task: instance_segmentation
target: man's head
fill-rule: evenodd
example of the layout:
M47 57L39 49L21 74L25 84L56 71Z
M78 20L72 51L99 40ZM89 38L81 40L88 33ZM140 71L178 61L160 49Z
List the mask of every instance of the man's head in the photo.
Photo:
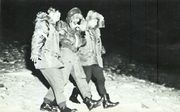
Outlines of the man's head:
M100 14L99 13L92 10L90 10L87 15L86 18L87 24L88 22L88 27L91 28L104 28L105 26L105 24L104 17Z
M49 21L53 23L57 23L55 22L59 21L60 17L61 17L61 13L57 10L53 9L55 8L50 7L47 12L48 12Z
M43 12L39 11L41 12L38 12L36 16L36 20L34 21L40 21L47 20L48 19L47 14L48 13Z
M67 14L67 18L66 19L71 28L73 28L73 29L79 26L82 20L84 19L80 9L76 7L72 8Z

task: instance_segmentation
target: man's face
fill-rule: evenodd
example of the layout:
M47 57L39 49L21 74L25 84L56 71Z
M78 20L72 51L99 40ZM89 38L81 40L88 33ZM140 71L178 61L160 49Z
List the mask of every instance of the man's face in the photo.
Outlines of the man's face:
M59 22L60 16L60 12L58 11L53 11L49 13L49 15L51 22L56 23L58 20Z
M89 28L95 28L98 24L98 19L94 18L93 18L89 20L88 23Z
M79 27L80 24L82 19L83 19L83 18L82 14L77 13L79 14L74 14L71 18L71 22L69 23L72 29L74 29L78 27Z
M79 21L83 19L83 18L82 14L78 14L80 13L76 14L74 14L71 18L73 19L71 19L73 23L77 24Z

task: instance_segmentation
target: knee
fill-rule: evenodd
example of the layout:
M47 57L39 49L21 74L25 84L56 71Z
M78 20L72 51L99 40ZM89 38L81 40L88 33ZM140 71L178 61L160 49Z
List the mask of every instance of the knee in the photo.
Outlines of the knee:
M105 82L105 78L104 77L100 77L97 79L97 83L101 83L104 84Z

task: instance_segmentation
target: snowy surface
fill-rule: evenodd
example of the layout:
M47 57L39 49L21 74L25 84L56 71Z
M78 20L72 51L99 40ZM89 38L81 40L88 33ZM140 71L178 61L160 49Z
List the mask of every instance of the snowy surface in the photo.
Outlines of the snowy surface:
M91 112L147 112L180 112L180 91L172 88L167 88L163 86L154 84L146 81L137 79L133 77L129 77L121 75L118 75L110 73L105 73L106 79L106 87L111 97L111 101L119 101L120 103L118 106L110 109L103 109L102 106L92 110ZM40 112L39 108L43 100L44 95L46 94L47 90L44 85L40 82L38 78L33 76L29 70L24 70L20 72L6 73L1 73L0 76L0 112ZM83 103L79 104L75 104L69 101L68 99L72 91L73 85L69 82L65 89L65 94L67 97L67 105L72 108L77 108L79 112L88 112L88 110ZM94 100L99 98L95 89L94 84L90 83ZM77 98L82 101L80 97Z

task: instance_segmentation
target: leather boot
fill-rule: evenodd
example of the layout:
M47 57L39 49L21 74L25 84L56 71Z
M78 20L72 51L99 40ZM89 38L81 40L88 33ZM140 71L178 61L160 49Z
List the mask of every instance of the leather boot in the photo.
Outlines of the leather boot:
M109 94L106 94L102 96L102 100L101 100L103 104L104 109L105 108L109 108L117 106L119 103L120 102L111 102L110 99Z
M69 99L70 100L75 103L81 104L79 103L81 102L77 99L79 92L80 91L76 88L74 88L72 93Z
M92 109L97 107L100 106L98 102L98 101L93 100L90 98L88 98L86 97L83 102L85 103L89 110L93 110Z
M77 109L71 109L66 106L58 109L60 109L60 112L77 112Z

